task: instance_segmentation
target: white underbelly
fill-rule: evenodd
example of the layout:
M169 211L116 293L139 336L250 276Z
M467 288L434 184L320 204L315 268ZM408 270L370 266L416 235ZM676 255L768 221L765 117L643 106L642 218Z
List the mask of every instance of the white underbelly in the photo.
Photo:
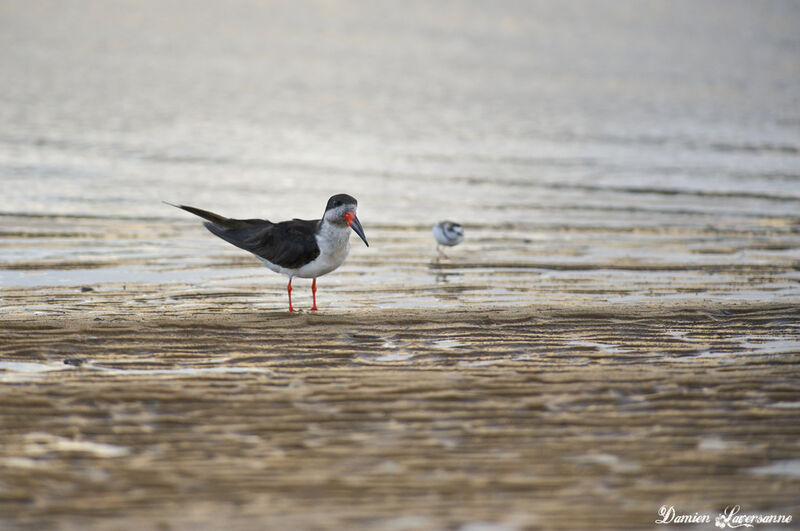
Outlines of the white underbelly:
M271 262L262 257L256 255L270 270L282 274L292 277L309 278L316 278L331 272L341 266L344 262L349 252L349 227L346 231L342 231L342 234L337 234L338 238L317 239L321 251L317 258L310 262L298 268L285 268Z

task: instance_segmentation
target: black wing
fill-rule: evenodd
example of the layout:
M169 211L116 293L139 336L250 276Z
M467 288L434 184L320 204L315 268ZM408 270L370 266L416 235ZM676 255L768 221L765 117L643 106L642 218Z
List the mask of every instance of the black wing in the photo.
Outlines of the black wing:
M287 268L298 268L316 259L320 253L315 236L316 221L295 220L274 224L265 220L252 219L250 220L229 220L232 224L228 227L210 222L204 224L209 231L232 244L263 258L274 264Z
M254 219L242 220L228 218L197 208L181 205L177 206L209 221L204 224L209 231L228 242L267 260L272 263L287 268L298 268L316 259L320 253L315 236L318 221L295 220L278 223L273 223L267 220Z

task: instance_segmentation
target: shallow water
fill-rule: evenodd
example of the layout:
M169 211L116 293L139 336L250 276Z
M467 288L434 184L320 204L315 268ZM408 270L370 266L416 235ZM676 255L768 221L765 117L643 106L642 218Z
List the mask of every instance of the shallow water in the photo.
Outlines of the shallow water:
M499 528L650 528L661 505L710 513L738 503L747 510L800 511L797 479L800 325L800 9L794 2L500 2L271 4L139 2L134 10L103 2L11 2L0 7L0 362L0 528L255 528L259 527L421 529L495 525ZM310 282L294 281L295 317L286 313L285 281L245 253L215 238L194 218L161 202L183 202L235 217L317 218L329 194L354 194L370 248L354 238L346 265L319 280L319 314L310 314ZM467 240L439 259L429 227L443 217L463 223Z

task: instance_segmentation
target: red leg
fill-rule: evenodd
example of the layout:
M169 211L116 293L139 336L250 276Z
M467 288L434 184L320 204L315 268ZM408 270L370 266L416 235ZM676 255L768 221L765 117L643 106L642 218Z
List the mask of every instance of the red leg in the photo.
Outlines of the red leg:
M311 310L313 311L317 311L316 298L316 278L314 278L312 282L312 288L313 304Z
M292 279L290 276L287 289L289 300L289 309L290 313L295 311L293 308L291 299L292 285Z

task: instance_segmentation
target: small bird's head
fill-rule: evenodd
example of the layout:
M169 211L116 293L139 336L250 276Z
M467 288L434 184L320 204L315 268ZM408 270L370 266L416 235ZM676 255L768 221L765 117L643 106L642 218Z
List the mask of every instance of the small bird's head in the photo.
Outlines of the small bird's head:
M357 200L351 196L346 194L338 194L331 197L328 201L323 219L326 221L335 225L342 225L347 224L364 242L368 247L369 245L360 222L356 216Z

